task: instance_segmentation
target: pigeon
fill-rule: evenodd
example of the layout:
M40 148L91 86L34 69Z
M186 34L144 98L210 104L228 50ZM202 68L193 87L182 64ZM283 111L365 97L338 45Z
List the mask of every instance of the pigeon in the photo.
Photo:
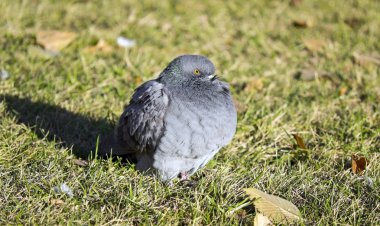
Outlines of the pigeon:
M215 68L213 64L207 57L199 55L183 55L174 59L160 74L157 78L144 83L136 89L129 103L122 114L114 131L108 139L100 144L98 153L102 155L123 156L133 156L138 171L153 171L163 181L171 181L176 178L186 180L199 169L205 166L221 148L229 144L235 134L237 122L237 115L228 84L220 80L215 74Z

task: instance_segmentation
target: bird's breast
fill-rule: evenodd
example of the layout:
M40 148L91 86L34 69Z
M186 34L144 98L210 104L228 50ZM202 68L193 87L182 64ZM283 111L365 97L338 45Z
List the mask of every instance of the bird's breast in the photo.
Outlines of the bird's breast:
M221 97L215 97L211 95L202 95L198 100L190 99L185 100L175 97L171 99L164 121L165 130L158 147L159 151L167 153L173 156L178 156L186 158L194 159L202 157L218 150L223 146L230 142L235 132L236 126L236 112L231 99L224 99L220 100Z

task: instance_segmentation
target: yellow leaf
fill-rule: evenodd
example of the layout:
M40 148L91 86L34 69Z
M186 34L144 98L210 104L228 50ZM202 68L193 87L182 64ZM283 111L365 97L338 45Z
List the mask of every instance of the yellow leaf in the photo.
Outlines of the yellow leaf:
M95 46L90 46L83 49L84 52L89 53L96 53L98 52L109 53L113 51L113 47L108 44L105 40L101 39L100 39Z
M342 96L346 94L348 90L348 88L346 87L342 87L339 89L339 93L341 97Z
M48 50L58 52L67 46L76 38L77 34L73 32L51 30L49 31L42 31L38 32L36 36L37 40L38 43Z
M250 81L249 81L246 86L244 90L247 92L257 91L261 91L264 87L264 85L261 79L254 79Z
M257 213L254 219L254 226L263 226L272 225L272 223L267 216L265 216L262 214L261 213Z
M272 221L285 224L301 220L301 214L297 207L290 202L284 199L277 196L266 194L266 193L254 188L248 188L243 190L248 194L251 199L254 199L254 204L257 210L264 215L269 217Z
M60 199L53 199L50 201L51 205L55 205L58 206L64 204L64 201Z
M323 49L326 45L326 44L323 40L315 39L305 39L304 41L303 39L304 46L305 44L306 49L312 52L317 52L323 50Z

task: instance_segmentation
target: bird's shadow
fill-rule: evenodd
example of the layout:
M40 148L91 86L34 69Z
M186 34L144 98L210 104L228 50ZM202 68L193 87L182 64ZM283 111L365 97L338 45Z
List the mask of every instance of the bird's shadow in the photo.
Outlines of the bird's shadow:
M31 128L36 134L41 139L47 138L48 140L57 142L59 146L72 150L75 155L79 157L86 158L94 154L98 138L111 133L113 126L111 123L104 119L95 119L82 114L71 112L61 107L40 101L33 101L30 99L7 94L0 95L0 102L4 101L8 114L15 116L18 123L24 124Z

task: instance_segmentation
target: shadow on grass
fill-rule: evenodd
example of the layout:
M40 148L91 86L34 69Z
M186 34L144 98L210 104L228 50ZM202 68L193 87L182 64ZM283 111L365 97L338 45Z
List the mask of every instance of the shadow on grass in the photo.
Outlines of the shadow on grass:
M104 119L94 119L78 113L71 112L61 107L38 101L34 102L27 98L23 98L16 96L4 94L6 95L0 95L0 101L5 101L8 113L15 116L18 122L26 125L32 129L41 139L45 137L51 141L57 141L59 145L65 148L72 148L74 154L78 156L78 157L87 158L95 149L98 137L101 137L111 132L113 126Z

